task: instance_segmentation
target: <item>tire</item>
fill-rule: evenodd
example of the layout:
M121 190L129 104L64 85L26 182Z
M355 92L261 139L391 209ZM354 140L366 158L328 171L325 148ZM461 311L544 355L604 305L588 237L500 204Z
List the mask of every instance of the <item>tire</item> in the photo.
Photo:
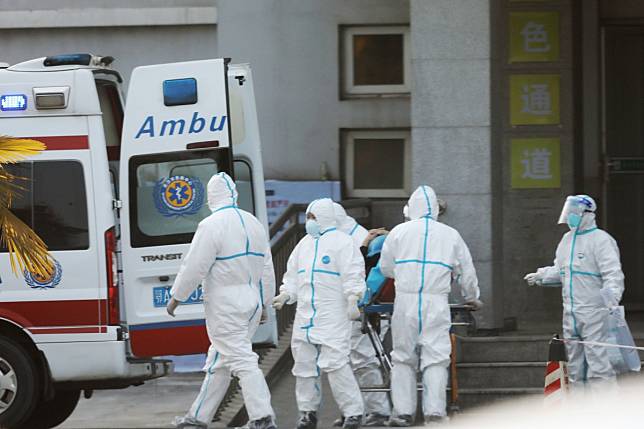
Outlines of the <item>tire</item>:
M37 405L30 418L23 423L24 427L35 429L47 429L56 427L65 421L74 411L79 401L80 395L80 390L57 390L53 398L46 401L42 401Z
M24 427L21 423L29 417L37 405L40 394L40 385L37 366L26 350L15 342L0 336L0 428L10 429Z

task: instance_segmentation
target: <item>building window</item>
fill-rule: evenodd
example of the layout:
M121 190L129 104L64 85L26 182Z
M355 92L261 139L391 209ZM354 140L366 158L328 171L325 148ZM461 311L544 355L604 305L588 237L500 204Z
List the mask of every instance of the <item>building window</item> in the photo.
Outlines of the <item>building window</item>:
M410 132L405 130L357 130L346 132L344 140L344 180L348 197L393 198L403 198L409 196L410 148Z
M409 26L381 26L377 27L363 26L347 27L343 29L343 60L344 64L343 87L344 94L349 96L379 94L402 94L410 92Z

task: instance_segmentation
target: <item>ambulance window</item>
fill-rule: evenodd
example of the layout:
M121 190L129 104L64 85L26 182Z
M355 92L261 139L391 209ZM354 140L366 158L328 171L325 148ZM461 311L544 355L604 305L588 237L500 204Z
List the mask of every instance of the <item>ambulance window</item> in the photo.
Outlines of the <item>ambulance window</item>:
M236 159L234 163L235 182L238 193L238 204L240 208L248 212L255 214L254 199L254 192L252 180L252 172L250 164L246 160Z
M76 250L88 249L89 243L87 206L84 175L82 164L76 161L41 161L37 162L27 162L8 166L11 173L22 178L17 183L24 188L14 197L12 212L33 229L43 240L51 251Z
M191 241L199 222L211 213L207 205L206 186L213 174L222 171L230 172L230 160L228 148L202 151L189 151L137 156L129 160L131 241L133 247L156 246L187 243Z
M123 120L123 110L117 88L113 83L105 81L97 81L96 83L102 115L102 120L107 148L108 158L112 162L120 159L120 152L121 136Z

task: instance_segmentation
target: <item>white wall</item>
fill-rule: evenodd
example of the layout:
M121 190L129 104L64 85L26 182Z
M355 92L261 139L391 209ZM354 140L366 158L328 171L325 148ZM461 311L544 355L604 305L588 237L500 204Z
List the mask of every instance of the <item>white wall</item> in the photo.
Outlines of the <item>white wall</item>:
M339 25L364 24L406 24L410 21L408 1L374 0L219 0L217 4L218 24L218 51L221 56L229 56L236 62L250 62L253 69L263 149L266 178L307 180L319 179L321 162L327 163L330 179L340 179L340 128L367 128L410 127L409 98L381 98L341 101L339 96L340 80Z

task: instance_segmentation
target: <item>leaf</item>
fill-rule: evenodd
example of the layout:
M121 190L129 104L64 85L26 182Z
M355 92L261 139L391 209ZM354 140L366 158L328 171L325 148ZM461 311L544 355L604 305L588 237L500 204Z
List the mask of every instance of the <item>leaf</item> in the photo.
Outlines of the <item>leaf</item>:
M30 139L15 138L6 136L0 136L0 163L15 163L25 159L26 158L37 154L46 149L46 147L43 143L36 140Z
M52 260L48 252L47 247L40 237L30 228L6 208L0 206L0 242L9 250L11 267L13 272L26 270L32 273L46 277L52 273L54 265Z

